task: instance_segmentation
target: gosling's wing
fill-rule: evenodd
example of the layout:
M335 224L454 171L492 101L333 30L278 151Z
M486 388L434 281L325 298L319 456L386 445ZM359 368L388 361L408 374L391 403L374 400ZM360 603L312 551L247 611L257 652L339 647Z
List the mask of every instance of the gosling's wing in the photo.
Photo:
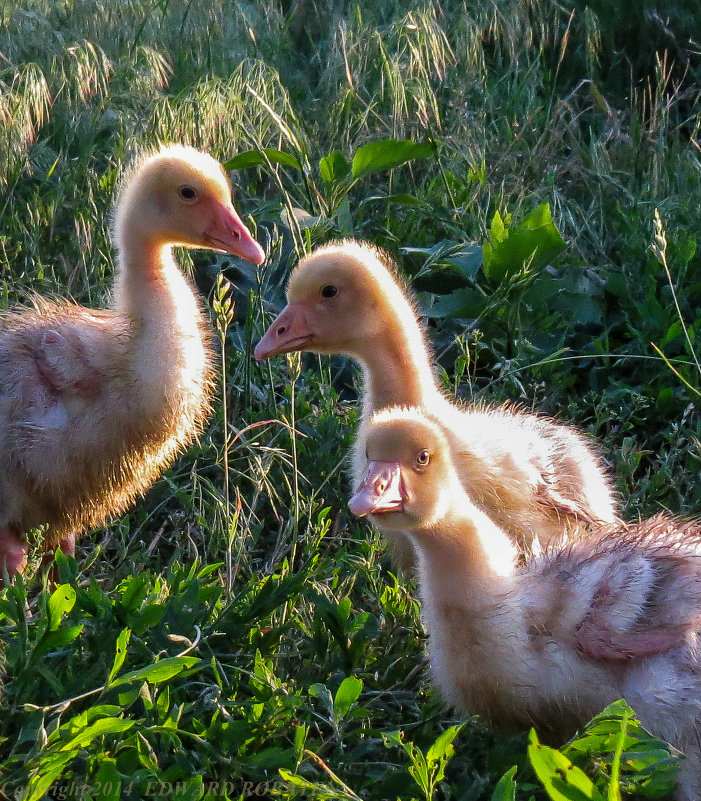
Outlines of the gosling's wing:
M46 402L55 402L64 392L87 393L99 387L105 361L109 359L119 344L119 318L114 312L88 309L66 302L51 302L37 297L34 307L0 314L0 361L2 368L0 383L0 393L14 399L20 408L24 405L29 409L43 406L46 393L50 396Z
M71 325L47 326L35 351L35 359L41 375L54 391L59 392L69 391L80 392L89 392L98 388L101 380L101 374L85 342L86 337L82 336L80 330Z
M632 543L612 544L590 563L592 572L598 572L588 605L574 632L576 647L587 657L600 661L623 662L662 654L682 644L701 630L701 556L694 546L695 533L691 532L688 544L678 537L657 543L652 538Z
M683 643L689 630L688 625L680 624L657 626L639 626L634 630L627 632L620 632L605 624L587 620L582 625L576 634L576 641L580 651L591 659L599 661L622 662L662 654Z
M565 521L569 519L575 520L582 524L595 524L599 522L586 507L584 504L565 497L555 489L553 484L544 479L536 488L535 498L538 505L548 510L555 516Z

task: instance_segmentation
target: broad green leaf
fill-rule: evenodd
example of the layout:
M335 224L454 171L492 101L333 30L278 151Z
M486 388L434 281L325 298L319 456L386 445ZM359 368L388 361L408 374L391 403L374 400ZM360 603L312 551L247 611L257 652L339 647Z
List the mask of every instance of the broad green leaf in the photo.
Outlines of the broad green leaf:
M118 678L110 684L110 688L114 688L135 681L147 681L154 684L169 680L180 673L184 670L189 669L199 664L201 660L196 657L185 657L167 657L152 665L126 673Z
M107 757L103 754L100 758L100 765L91 783L100 791L97 797L102 801L120 801L122 793L122 778L116 766L116 760Z
M147 571L138 574L129 580L122 592L121 603L127 611L134 611L139 608L148 593L148 586L151 581L151 576Z
M141 607L137 612L132 613L129 619L133 631L138 635L142 634L160 623L166 611L166 606L155 601Z
M514 779L518 768L514 766L503 775L497 784L492 794L491 801L515 801L515 796L517 785Z
M539 743L535 731L531 730L529 737L528 755L534 771L553 801L603 801L602 797L591 780L565 756L559 751Z
M422 790L427 798L431 796L430 789L431 779L429 767L423 754L417 747L410 755L412 763L408 768L409 773L417 784Z
M185 781L180 781L171 785L167 782L160 783L168 790L169 784L172 789L173 795L170 797L179 801L198 801L203 798L204 790L203 779L201 775L188 777ZM227 796L221 793L215 796L219 801L223 801Z
M125 709L129 708L140 696L140 687L131 687L126 691L118 693L118 700L121 707Z
M496 211L492 220L490 231L490 239L495 243L499 243L505 240L508 235L507 225L510 221L510 216L508 214L506 224L498 211Z
M617 272L608 274L606 281L606 290L619 297L628 297L630 294L630 288L629 283L625 275L621 272Z
M575 294L567 292L561 292L554 297L551 308L564 313L573 320L582 325L592 323L601 323L604 311L603 304L599 302L595 299L585 294ZM534 283L533 288L534 292L537 292L539 281Z
M109 687L113 679L119 671L124 663L126 657L128 644L131 636L131 630L125 627L120 633L117 639L115 650L115 656L112 668L108 678L107 685Z
M73 754L64 754L65 758L61 763L56 763L50 767L45 766L40 774L31 778L22 797L22 801L40 801L46 797L46 794L53 783L61 776L64 771L65 765L73 758Z
M146 768L152 772L157 773L159 767L156 753L151 745L141 732L137 732L137 750L139 762Z
M429 763L435 762L441 759L450 759L454 754L453 741L462 729L462 725L458 726L452 726L442 732L430 747L426 754L426 758Z
M76 591L68 583L60 586L51 594L48 605L49 621L49 631L55 631L60 625L64 617L73 609L76 599Z
M49 745L55 744L69 736L73 736L81 732L89 725L95 721L105 718L117 717L123 711L122 707L114 704L98 704L71 718L59 728L52 731L47 741Z
M466 245L462 250L452 253L444 259L446 262L458 268L461 273L470 279L474 279L483 263L484 258L482 246L476 245Z
M32 653L32 663L36 664L43 656L54 649L60 648L76 640L83 630L84 624L73 626L67 626L46 634L41 640Z
M336 216L339 228L344 236L349 236L353 234L353 221L349 202L347 197L345 197L336 210Z
M681 321L675 320L668 328L666 333L660 342L658 347L663 348L670 343L681 337L683 333L683 327ZM689 330L693 332L693 329Z
M97 721L83 730L73 738L58 745L58 750L62 752L71 751L86 747L98 737L108 734L114 734L121 733L128 730L134 726L137 721L131 720L126 720L114 717L108 717Z
M309 727L305 723L300 723L295 727L294 744L294 749L298 759L300 759L304 749L309 731Z
M224 164L225 170L238 170L267 164L267 162L275 163L294 168L298 170L302 169L300 162L296 157L283 151L269 148L265 148L261 151L247 151L236 156Z
M414 744L411 742L406 742L402 731L399 730L391 732L383 732L382 737L385 748L394 745L401 747L405 752L405 753L411 757L415 750Z
M59 580L62 585L76 580L78 572L77 560L73 557L64 554L62 550L58 548L55 553L54 559L58 572Z
M247 757L247 762L251 765L270 771L275 771L285 767L290 767L294 762L294 752L290 749L284 749L278 746L271 746L255 753Z
M161 721L166 718L170 705L170 690L168 685L166 685L159 694L156 700L156 707L159 718Z
M506 228L498 212L494 215L490 233L490 241L483 246L484 260L483 268L485 276L491 280L500 281L519 272L525 264L530 263L531 270L538 271L548 264L565 248L565 244L551 218L548 203L539 206L517 225Z
M351 707L357 700L362 690L363 684L362 680L352 676L343 679L336 693L334 700L334 713L337 720L344 718L347 714Z
M593 724L595 725L599 722L614 722L619 727L621 720L624 716L628 722L640 723L639 719L635 716L630 719L629 714L632 710L630 706L625 699L618 699L618 700L606 706L599 714L595 716L587 727Z
M626 701L622 699L608 706L585 727L584 731L563 750L565 756L579 759L580 764L599 762L606 765L613 765L612 759L620 742L624 729L623 750L620 762L621 782L630 792L652 798L667 795L673 791L680 764L680 754L673 747L654 737L645 730ZM601 773L597 781L600 789L604 790L611 784L605 774ZM609 795L616 790L609 786Z
M550 208L548 203L543 203L538 206L528 214L526 216L520 225L532 230L552 224Z
M327 183L332 183L340 180L346 177L350 171L350 167L344 155L336 149L320 160L319 167L321 178Z
M352 174L355 179L371 173L395 168L411 160L427 158L432 155L433 147L430 142L415 143L409 140L398 140L389 139L369 143L359 148L355 153L352 164Z
M333 713L333 697L329 689L323 683L315 683L310 686L309 691L310 695L319 699L322 703L329 714Z
M345 623L348 622L351 613L352 605L351 599L348 596L339 601L336 608L339 619Z
M484 296L476 290L471 288L463 288L446 295L440 296L426 312L428 317L441 319L449 317L454 318L473 319L479 316L486 304Z
M207 577L221 568L225 566L225 562L215 562L215 563L207 565L200 570L197 575L197 578L201 580Z

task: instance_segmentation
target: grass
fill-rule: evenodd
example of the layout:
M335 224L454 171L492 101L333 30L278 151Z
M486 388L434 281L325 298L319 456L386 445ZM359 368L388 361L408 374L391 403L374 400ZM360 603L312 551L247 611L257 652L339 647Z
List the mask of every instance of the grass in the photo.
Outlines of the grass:
M84 798L138 799L169 795L169 784L188 799L272 793L285 798L505 798L546 797L528 763L526 738L496 735L476 720L457 721L429 685L415 588L391 574L378 536L346 514L346 457L357 419L356 377L344 360L309 357L255 364L251 348L283 301L284 277L299 254L337 235L365 237L392 252L420 295L447 389L463 397L496 401L513 399L573 423L600 439L630 519L664 509L687 515L701 512L699 386L701 166L698 45L685 3L676 3L668 28L675 45L651 64L643 44L595 6L574 11L543 0L502 3L342 3L337 0L258 3L34 1L0 8L0 274L3 306L26 301L30 291L68 295L93 306L105 299L112 273L107 211L118 174L133 150L160 140L192 143L233 164L237 204L271 254L260 270L226 257L196 256L188 267L209 299L222 344L223 396L207 432L126 517L84 538L76 561L59 560L60 586L51 594L36 574L0 592L0 615L7 660L0 740L0 798L21 787L23 800L75 796L85 783ZM631 767L617 763L623 733L594 769L579 745L566 752L605 790L611 770L630 788ZM434 143L399 155L388 144L373 163L365 146L388 139ZM647 798L662 794L664 765L648 783ZM631 65L627 85L611 66L623 57ZM379 169L388 147L400 167ZM628 713L617 711L624 733L632 726ZM216 281L222 270L235 289ZM518 763L516 779L503 775Z

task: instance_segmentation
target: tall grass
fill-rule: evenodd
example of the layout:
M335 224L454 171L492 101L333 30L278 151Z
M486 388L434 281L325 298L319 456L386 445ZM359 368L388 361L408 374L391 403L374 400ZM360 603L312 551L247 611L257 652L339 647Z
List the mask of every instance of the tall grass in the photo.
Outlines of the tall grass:
M420 295L447 388L466 398L519 401L575 423L601 440L630 517L666 508L691 515L701 510L698 344L701 177L699 85L677 80L677 66L664 54L624 92L604 72L611 58L602 17L541 0L501 3L343 3L338 0L259 3L37 0L0 10L0 269L3 305L25 301L30 291L65 294L95 306L105 299L113 271L107 212L117 176L134 152L163 140L191 143L226 161L245 151L281 150L297 161L270 159L233 173L235 202L272 255L256 270L232 258L198 255L190 266L219 323L224 399L204 436L125 518L85 538L77 561L60 559L58 596L43 588L38 574L0 593L0 622L8 659L0 727L0 775L33 799L45 798L53 781L123 782L118 798L146 798L148 782L188 781L192 798L206 797L207 781L254 782L288 777L276 794L309 797L404 797L489 798L498 778L517 761L524 778L526 739L510 740L468 719L441 782L419 784L411 770L430 752L439 771L437 738L456 722L429 685L414 587L390 573L377 535L348 517L345 461L357 420L356 380L342 359L253 362L250 348L283 302L284 279L297 256L319 242L351 232L389 249ZM496 212L511 230L545 202L568 247L544 265L518 268L500 280L488 277L473 256L489 239ZM434 142L433 154L390 171L328 181L319 162L337 150L348 162L363 144L387 138ZM657 208L665 234L664 262L652 250ZM224 307L219 271L234 285L235 307Z

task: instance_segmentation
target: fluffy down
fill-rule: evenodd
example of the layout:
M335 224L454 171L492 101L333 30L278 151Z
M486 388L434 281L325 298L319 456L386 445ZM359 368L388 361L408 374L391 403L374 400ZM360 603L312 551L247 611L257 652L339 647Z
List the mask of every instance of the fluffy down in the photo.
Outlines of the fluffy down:
M295 350L348 355L361 365L364 387L361 424L352 454L353 486L357 486L364 460L368 421L374 412L393 405L418 406L438 425L446 436L462 485L472 498L523 550L536 552L564 530L579 531L582 523L614 522L618 520L611 487L600 458L591 442L573 429L552 420L511 407L464 406L447 399L437 385L430 354L413 301L388 257L369 245L350 240L324 246L302 260L290 276L287 291L288 304L256 347L255 356L260 359ZM413 562L413 552L401 532L388 533L395 560L405 569Z
M510 538L463 491L446 436L421 411L396 408L377 414L368 425L366 474L349 506L358 515L368 514L386 528L408 532L418 557L422 614L428 634L432 677L448 701L462 711L481 714L497 725L524 729L532 725L560 742L572 736L576 729L616 699L624 697L636 711L647 729L681 749L688 756L681 769L678 798L689 801L701 799L701 649L701 525L661 516L633 525L603 527L551 546L543 555L522 560Z
M173 245L228 251L260 264L265 256L232 207L230 184L221 166L208 155L187 147L169 146L140 160L123 182L114 213L113 236L118 255L112 303L109 309L93 310L65 302L36 301L34 308L4 314L0 322L0 569L3 561L10 574L24 568L28 544L24 536L33 527L47 525L46 548L61 545L72 553L75 535L126 510L200 430L209 412L213 378L208 330L200 303L172 256Z

